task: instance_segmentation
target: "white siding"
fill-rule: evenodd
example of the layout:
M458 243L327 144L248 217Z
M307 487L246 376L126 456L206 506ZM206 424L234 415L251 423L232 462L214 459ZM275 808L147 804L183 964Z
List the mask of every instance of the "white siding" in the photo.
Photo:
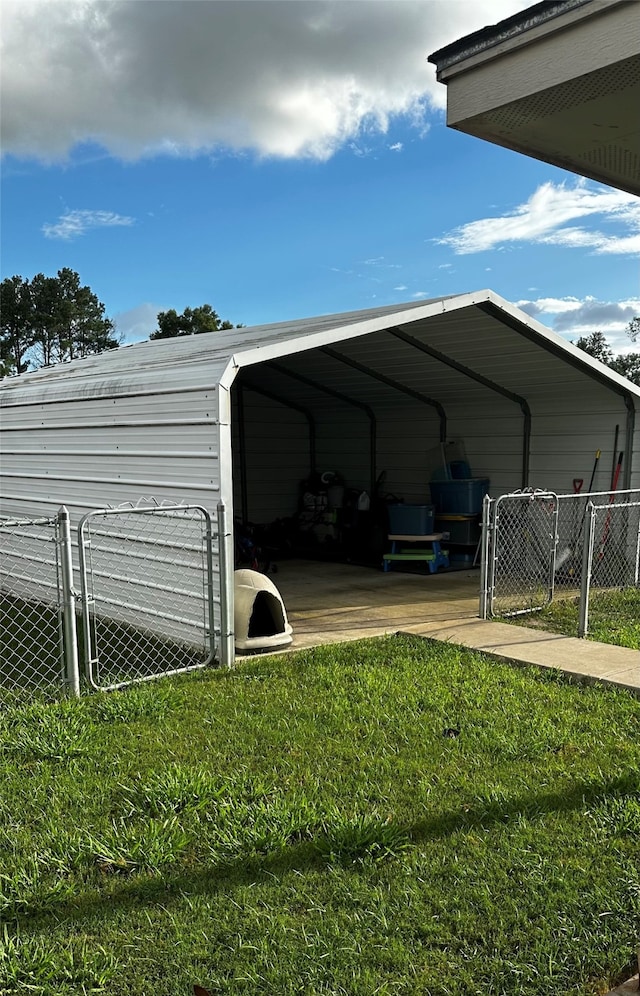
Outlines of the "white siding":
M130 396L119 398L87 397L43 403L10 405L3 408L2 425L3 434L2 463L3 485L1 511L4 516L48 514L64 503L69 507L74 523L89 509L152 497L158 500L198 502L215 511L220 485L217 437L216 390Z

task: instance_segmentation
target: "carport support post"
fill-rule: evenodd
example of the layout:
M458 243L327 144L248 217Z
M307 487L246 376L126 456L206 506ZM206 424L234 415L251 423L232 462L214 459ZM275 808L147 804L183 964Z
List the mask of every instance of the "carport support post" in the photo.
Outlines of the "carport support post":
M64 672L64 678L69 694L77 698L80 694L76 621L75 593L73 586L73 571L71 547L70 518L66 506L61 506L57 514L59 554L62 588L63 650Z
M229 589L229 585L233 583L233 571L229 571L228 556L228 547L230 536L227 519L228 519L226 506L224 502L220 501L217 506L219 562L220 596L220 662L223 667L232 667L235 657L235 638L232 613L233 609L232 594Z

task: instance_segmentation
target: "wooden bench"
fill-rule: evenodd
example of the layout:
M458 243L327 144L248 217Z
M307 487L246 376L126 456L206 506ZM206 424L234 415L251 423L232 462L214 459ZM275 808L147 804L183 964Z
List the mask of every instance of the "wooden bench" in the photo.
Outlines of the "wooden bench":
M430 573L435 573L440 568L449 568L449 556L447 550L442 550L440 544L443 537L443 533L434 533L432 534L389 534L388 539L391 543L391 551L383 555L383 572L389 572L392 562L396 561L405 562L425 562ZM403 544L412 544L407 547Z

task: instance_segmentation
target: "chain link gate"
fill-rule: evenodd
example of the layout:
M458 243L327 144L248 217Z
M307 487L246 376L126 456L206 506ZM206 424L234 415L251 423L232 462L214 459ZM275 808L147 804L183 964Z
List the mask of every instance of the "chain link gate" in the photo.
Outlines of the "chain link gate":
M488 525L483 562L486 558L483 616L507 616L528 613L541 609L552 600L554 591L558 529L558 496L552 492L531 490L504 495L494 501L488 500Z
M92 511L84 516L78 528L83 611L83 655L88 683L96 690L111 690L136 682L187 672L210 664L216 655L216 614L213 595L214 533L210 514L200 505L137 505Z

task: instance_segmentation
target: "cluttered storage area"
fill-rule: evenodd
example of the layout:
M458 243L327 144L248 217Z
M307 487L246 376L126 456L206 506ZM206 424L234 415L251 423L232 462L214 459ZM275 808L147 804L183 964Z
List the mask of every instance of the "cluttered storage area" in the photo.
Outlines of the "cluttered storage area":
M275 384L247 386L243 377L234 389L234 464L235 558L238 563L269 571L285 558L335 561L388 570L393 543L389 536L430 536L442 533L447 543L447 560L437 564L430 545L423 558L411 557L405 542L402 555L394 556L393 568L432 572L443 567L459 569L475 565L483 498L490 489L490 478L473 474L464 439L439 441L439 419L402 399L394 406L371 408L367 413L344 404L324 404L307 390L307 411L295 403L276 400Z
M632 452L638 449L634 388L587 356L490 292L421 305L328 317L332 324L318 344L317 324L301 330L312 349L282 348L277 356L263 361L258 349L239 369L232 388L233 483L236 559L265 567L287 556L348 562L378 569L432 572L477 567L483 495L496 496L528 486L570 493L574 477L588 478L595 451L601 450L603 470L612 457L616 428L626 455L623 468L626 482L639 479ZM439 547L406 537L442 536ZM605 479L593 481L594 489L609 487Z

